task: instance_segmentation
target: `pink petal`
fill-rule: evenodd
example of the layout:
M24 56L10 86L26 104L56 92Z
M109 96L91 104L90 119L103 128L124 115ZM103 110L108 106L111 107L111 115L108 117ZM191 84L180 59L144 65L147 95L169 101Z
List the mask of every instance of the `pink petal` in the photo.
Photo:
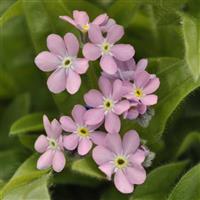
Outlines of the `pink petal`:
M82 58L78 58L74 61L73 65L74 63L74 70L79 74L83 74L87 72L85 71L87 71L89 66L88 61L87 59Z
M121 123L120 119L119 118L116 114L111 111L111 112L108 113L105 117L105 127L106 131L108 131L110 133L118 133L120 131Z
M69 70L68 73L67 77L66 86L67 91L71 94L75 94L79 89L81 84L81 80L80 75L73 71L74 70Z
M136 165L140 165L144 162L146 154L145 151L141 150L142 149L137 149L137 150L134 154L130 154L129 159L129 160L133 165L138 164Z
M92 147L92 142L87 138L81 138L81 139L78 146L78 151L79 155L85 155L89 152Z
M130 105L129 101L125 100L121 101L119 103L115 104L114 108L114 112L118 115L122 115L121 114L129 109Z
M104 14L102 14L98 16L93 20L92 24L100 25L104 23L108 20L108 16L105 12Z
M102 35L100 27L96 25L92 24L91 23L90 28L88 32L88 35L91 42L95 44L99 44L103 43L104 39L103 35Z
M112 75L116 73L117 71L117 67L116 63L111 55L103 55L100 60L100 65L103 71L109 74L113 74Z
M139 107L137 108L140 114L144 114L146 112L147 108L147 106L141 103L137 106Z
M80 125L84 125L84 115L86 111L85 107L81 105L75 105L72 111L72 115L76 123Z
M134 48L130 45L126 44L118 44L114 45L111 49L111 53L112 52L114 57L121 61L126 61L130 59L134 56L135 52Z
M84 11L80 11L74 10L73 12L73 16L75 20L76 23L82 26L88 24L89 20L88 14Z
M134 79L136 87L142 88L149 80L150 78L150 74L145 71L140 71L142 72L137 73L137 75Z
M56 94L61 92L65 90L66 79L66 75L65 70L64 68L59 68L61 69L58 69L51 74L48 79L47 82L48 87L50 91Z
M150 94L154 92L159 88L160 82L159 78L154 78L150 79L150 80L147 84L147 86L146 84L143 90L145 94Z
M102 172L106 174L108 179L111 180L111 177L114 172L114 168L115 168L113 164L114 163L108 163L110 162L106 163L105 163L99 166L99 168Z
M137 69L135 70L145 70L148 64L148 60L146 59L140 59L138 63L137 64Z
M127 119L131 119L129 120L136 119L139 115L139 113L137 109L133 108L130 109L126 112L124 114L124 118Z
M52 166L54 170L54 171L59 172L61 172L64 168L66 162L65 158L64 153L60 151L56 151L53 159Z
M141 101L142 103L148 106L157 104L158 97L155 95L148 95L144 97L141 99Z
M83 47L83 52L82 52L85 58L87 58L89 60L93 61L98 59L101 55L101 51L99 47L91 43L86 43Z
M66 48L64 42L64 41L59 35L55 34L52 34L48 36L47 39L47 46L50 51L55 54L61 56L65 56L66 54Z
M43 122L44 128L48 136L48 137L52 137L52 133L51 124L47 116L45 115L43 115Z
M120 135L118 133L114 134L112 133L108 133L105 139L105 142L106 148L111 149L109 150L116 154L121 154L122 152L122 143Z
M112 44L113 44L120 40L124 34L124 28L122 26L118 25L114 25L108 30L107 37L107 41Z
M41 155L37 162L37 168L41 170L49 168L52 164L53 156L54 156L54 152L51 150L47 150L46 152Z
M131 153L134 153L136 151L140 144L140 139L137 132L133 130L128 131L125 135L124 135L122 143L123 144L124 154L127 155Z
M112 152L108 149L102 146L97 146L93 149L92 156L95 162L99 165L101 165L111 161L114 159L114 155L113 152Z
M134 188L133 189L133 185L129 182L128 177L126 177L122 170L118 170L115 175L114 178L114 183L116 187L120 192L125 193L132 193Z
M128 167L125 169L125 173L127 177L131 184L143 184L146 178L146 173L143 167L138 165L134 165L134 167Z
M44 153L47 149L48 145L48 141L46 137L47 136L41 135L37 138L37 139L34 145L35 150L40 153Z
M55 119L51 122L52 136L53 138L57 138L61 135L62 131L62 129L60 123Z
M89 106L94 107L98 107L98 106L103 104L103 97L101 93L97 90L93 89L92 89L84 95L84 99L86 104Z
M122 96L123 92L122 94L122 81L118 79L114 81L113 86L112 98L115 100L119 100Z
M86 112L84 116L85 122L87 125L93 125L98 124L102 122L104 118L104 113L103 109L91 109L87 111Z
M94 131L91 136L91 140L92 140L94 144L99 145L104 145L105 141L106 133L101 131Z
M105 77L101 76L99 79L98 84L100 89L104 95L106 97L110 97L112 93L112 86L110 81Z
M77 27L77 26L74 20L71 18L67 16L59 16L59 18L68 22L74 26Z
M79 138L77 134L73 133L74 134L66 135L63 137L63 146L68 150L72 150L76 149L77 145L78 147Z
M61 62L56 55L53 54L47 51L44 51L37 55L37 56L34 61L38 68L43 71L48 72L54 70L59 66Z
M74 132L76 129L76 125L72 119L70 119L72 118L67 116L63 116L60 118L60 122L63 129L64 130L67 132Z
M67 52L69 56L77 56L79 49L79 43L77 39L74 34L70 33L67 33L64 37L64 41L67 48Z

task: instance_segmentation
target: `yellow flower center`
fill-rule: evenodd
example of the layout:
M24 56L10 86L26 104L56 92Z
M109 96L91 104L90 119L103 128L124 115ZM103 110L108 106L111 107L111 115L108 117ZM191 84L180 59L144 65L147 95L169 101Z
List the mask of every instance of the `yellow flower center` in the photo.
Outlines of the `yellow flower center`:
M110 99L106 98L105 100L104 98L103 106L105 111L109 111L113 108L114 104L114 102Z
M111 46L108 42L104 42L101 47L103 54L106 54L110 52Z
M134 95L138 98L141 98L143 96L143 92L140 88L136 88L134 91Z
M82 26L82 32L86 33L89 29L90 28L89 24L86 24Z
M118 167L116 168L121 169L127 167L128 163L128 161L126 157L122 156L117 156L114 161L115 165L115 167Z
M84 137L88 137L90 134L89 130L87 129L89 128L83 127L79 127L77 131L79 136Z

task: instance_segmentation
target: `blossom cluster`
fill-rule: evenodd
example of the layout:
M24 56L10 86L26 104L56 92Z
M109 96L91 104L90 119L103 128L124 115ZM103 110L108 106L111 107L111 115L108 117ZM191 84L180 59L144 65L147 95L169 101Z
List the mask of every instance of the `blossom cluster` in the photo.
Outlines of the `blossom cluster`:
M49 51L44 51L38 54L35 60L37 67L43 71L47 72L54 71L47 80L47 84L50 91L54 93L59 93L65 90L71 94L75 94L79 90L81 83L80 75L84 74L88 71L90 61L100 60L99 64L102 70L101 76L98 81L99 90L95 89L89 90L84 96L85 105L75 105L71 112L71 116L61 116L59 120L54 119L51 123L44 114L43 120L44 126L47 136L43 135L39 136L35 143L35 150L42 154L37 163L37 169L44 169L52 167L54 171L59 172L63 170L66 162L64 154L65 150L72 151L77 150L79 155L84 156L89 153L92 148L92 157L99 167L99 168L107 177L109 181L114 173L114 183L117 189L123 193L131 193L134 189L134 185L142 184L146 180L145 161L149 158L150 152L142 143L138 134L135 130L131 130L124 134L123 139L121 139L121 117L132 120L146 113L148 107L156 104L158 97L154 93L159 87L159 79L153 74L149 74L146 70L147 64L147 59L141 59L136 63L133 57L135 53L133 46L129 44L120 44L116 43L124 36L124 28L116 23L114 19L109 18L107 14L98 15L91 23L86 12L74 10L72 19L68 16L60 16L60 18L68 22L79 30L86 40L82 41L83 45L79 45L79 41L73 33L67 33L63 38L56 34L52 34L47 37L47 46ZM82 58L78 58L80 46L83 46L82 51Z

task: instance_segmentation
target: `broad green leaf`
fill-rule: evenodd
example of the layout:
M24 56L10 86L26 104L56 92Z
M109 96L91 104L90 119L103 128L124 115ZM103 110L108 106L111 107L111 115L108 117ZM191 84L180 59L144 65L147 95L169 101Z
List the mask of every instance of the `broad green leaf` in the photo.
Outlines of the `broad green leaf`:
M43 114L41 113L32 113L34 114L29 114L22 117L13 123L10 129L10 133L11 135L15 135L22 134L27 132L31 132L43 130L43 123L42 118Z
M71 167L72 170L76 172L80 173L84 175L93 177L98 179L103 180L106 178L102 172L98 169L98 167L92 159L91 157L84 157L86 158L76 160L72 162Z
M190 133L185 137L178 150L175 156L177 158L187 151L190 148L194 145L196 144L196 145L200 146L200 133L198 132L194 132Z
M180 162L164 165L153 170L147 177L147 179L143 185L137 186L137 187L134 192L130 199L131 200L165 200L173 187L177 180L184 171L188 162L183 161L181 162Z
M5 200L10 199L8 200L15 199L31 199L43 200L50 199L48 193L47 186L47 182L50 175L47 173L50 171L46 170L40 171L36 169L36 164L38 157L34 155L33 155L22 164L15 173L14 175L9 181L2 189L0 192L0 197L1 197Z
M198 164L189 171L183 176L175 187L172 191L168 199L169 200L180 200L178 199L185 200L199 200L200 198L200 189L199 191L200 185L200 164Z

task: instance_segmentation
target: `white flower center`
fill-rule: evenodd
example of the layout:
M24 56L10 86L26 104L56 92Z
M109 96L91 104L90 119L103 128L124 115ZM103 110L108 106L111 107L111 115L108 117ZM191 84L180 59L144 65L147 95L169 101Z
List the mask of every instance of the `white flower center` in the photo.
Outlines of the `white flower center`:
M103 102L103 107L105 111L109 111L113 109L114 105L114 101L112 99L106 98L105 98Z
M90 136L90 133L87 127L79 127L77 130L77 132L79 136L84 138Z
M105 54L109 54L110 52L110 50L112 46L111 44L105 41L101 44L101 49L103 56Z
M65 57L62 62L62 67L64 68L68 68L66 69L71 68L73 61L74 60L70 57Z
M58 148L59 146L56 140L52 138L48 138L49 147L54 150Z
M127 167L128 163L128 159L124 156L119 155L121 156L116 156L115 160L114 161L115 167L119 169L123 169L123 168Z

